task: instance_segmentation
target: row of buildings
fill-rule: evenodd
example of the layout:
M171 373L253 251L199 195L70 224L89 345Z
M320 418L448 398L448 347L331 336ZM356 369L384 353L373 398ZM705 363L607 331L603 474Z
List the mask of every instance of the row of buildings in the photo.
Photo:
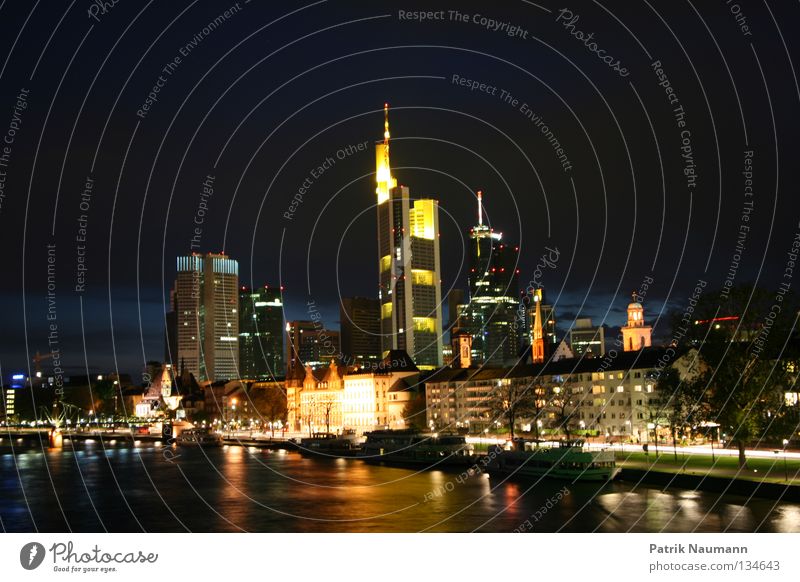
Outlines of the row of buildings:
M291 375L296 368L318 367L335 360L349 364L378 362L392 349L407 350L411 337L428 351L435 349L437 357L413 356L416 361L421 359L420 369L430 370L451 362L454 356L450 345L441 338L467 332L471 338L471 362L492 367L511 366L533 342L533 328L538 316L542 329L542 357L569 356L602 357L605 353L604 327L592 325L591 319L578 317L560 345L556 329L556 319L554 307L545 303L543 289L534 290L529 307L511 292L517 285L516 254L519 248L501 244L486 248L485 231L494 240L499 240L500 233L479 230L480 235L474 239L473 265L469 271L483 276L471 275L469 296L457 289L450 294L448 331L441 333L435 343L424 329L439 326L438 320L432 325L421 315L413 333L395 345L382 330L397 323L390 323L380 314L393 312L394 307L383 307L378 299L363 297L342 298L340 308L340 330L327 329L320 319L284 321L283 289L276 287L249 288L238 284L238 261L220 253L196 254L178 257L176 281L170 293L171 310L166 314L167 337L165 359L178 370L187 369L199 380L271 380ZM635 341L650 346L650 329L644 326L645 336ZM388 296L398 297L403 293L395 287ZM488 267L490 256L498 257L494 266ZM632 340L626 336L624 349L630 349ZM411 292L423 293L412 283ZM642 318L633 325L645 324Z
M378 267L377 297L347 297L340 302L340 331L326 329L317 311L310 309L310 320L284 322L283 289L276 287L251 288L239 286L238 261L219 252L178 257L176 280L170 295L171 310L167 315L167 361L177 370L187 369L199 380L247 379L268 380L294 375L297 368L318 367L335 360L348 365L381 361L391 350L402 350L411 356L420 370L434 370L454 359L449 339L460 334L470 335L470 362L493 367L513 366L524 351L534 345L534 358L538 363L551 356L602 357L605 353L605 329L584 318L576 319L561 343L557 333L555 308L545 300L543 289L530 286L521 294L519 283L519 246L503 240L503 235L484 223L483 192L477 191L477 224L470 229L468 289L453 289L444 302L442 295L438 202L430 198L412 199L409 187L397 183L390 162L389 106L384 106L384 137L376 146L376 187ZM443 325L443 305L448 305L447 325ZM542 332L535 338L537 321ZM650 345L649 334L642 345ZM626 340L626 350L634 346Z
M325 328L318 311L310 307L308 320L284 322L283 289L274 287L252 289L239 286L238 262L222 253L194 254L178 258L175 284L170 295L171 310L167 315L167 364L182 378L188 373L199 382L211 385L229 381L284 382L288 424L298 430L301 426L362 430L379 426L395 427L404 423L403 412L415 395L424 396L430 401L424 424L437 425L465 416L459 423L480 423L487 413L465 407L472 400L458 401L458 388L441 401L443 390L463 385L475 392L470 382L505 381L521 373L520 362L530 361L533 367L555 362L585 361L605 355L604 328L592 326L591 320L578 318L563 341L557 336L555 307L547 303L541 287L519 292L519 246L504 240L503 235L484 223L483 192L477 192L477 224L470 229L468 289L452 291L444 302L442 295L438 202L431 198L412 198L409 186L399 185L391 168L388 105L384 106L384 139L376 144L376 184L378 281L376 297L344 298L341 303L339 332ZM633 351L651 345L640 307L629 307L628 329L636 329L636 341L625 339L625 350ZM442 305L450 308L445 326ZM443 386L439 378L452 375Z

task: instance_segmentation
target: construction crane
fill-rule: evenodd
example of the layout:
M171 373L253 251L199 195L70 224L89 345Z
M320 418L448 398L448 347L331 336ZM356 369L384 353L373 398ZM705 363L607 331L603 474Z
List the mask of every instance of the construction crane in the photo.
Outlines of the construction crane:
M53 359L53 353L49 352L42 356L38 350L32 359L34 366L35 374L37 378L40 378L42 374L41 369L41 360Z

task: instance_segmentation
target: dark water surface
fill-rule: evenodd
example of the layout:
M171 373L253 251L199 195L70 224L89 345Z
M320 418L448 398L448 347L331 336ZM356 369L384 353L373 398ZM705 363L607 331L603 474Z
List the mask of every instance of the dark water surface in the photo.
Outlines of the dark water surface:
M642 531L767 532L800 532L800 505L675 489L664 492L657 488L629 483L597 484L491 479L483 473L461 479L458 470L415 470L367 464L359 460L309 459L293 453L230 446L218 449L160 448L146 441L135 447L128 438L113 443L66 443L62 450L42 449L37 441L10 442L6 437L0 444L0 517L4 531L64 531L87 532L118 531L405 532L429 531L446 532L511 532L528 520L533 531L608 532Z

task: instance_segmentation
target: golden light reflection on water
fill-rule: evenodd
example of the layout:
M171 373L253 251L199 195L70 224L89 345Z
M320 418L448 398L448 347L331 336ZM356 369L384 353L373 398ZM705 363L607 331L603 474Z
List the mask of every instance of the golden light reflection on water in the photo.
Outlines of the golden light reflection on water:
M777 507L777 518L775 521L777 528L780 531L796 533L800 533L800 507L794 505L790 506Z
M214 449L156 448L152 442L135 448L119 439L114 453L106 455L98 443L42 453L35 445L24 451L2 448L2 469L8 494L0 502L2 517L13 516L22 497L14 465L19 467L21 479L34 506L41 505L37 519L55 531L64 525L47 525L47 516L55 503L48 468L70 520L89 522L93 516L82 512L89 494L112 530L116 521L125 525L124 516L114 517L122 501L115 478L151 531L175 530L178 518L195 531L232 531L239 527L251 531L472 531L511 531L544 506L566 483L550 481L537 483L491 479L485 474L462 475L458 469L430 471L368 464L356 459L305 459L300 454L232 446ZM619 482L605 485L566 484L571 493L552 506L536 525L535 531L555 531L569 521L569 531L693 531L751 531L762 523L761 531L800 532L800 504L681 490L661 490ZM175 514L168 512L152 488L156 487ZM163 453L171 451L179 455L173 462L166 461ZM98 527L96 520L86 527Z

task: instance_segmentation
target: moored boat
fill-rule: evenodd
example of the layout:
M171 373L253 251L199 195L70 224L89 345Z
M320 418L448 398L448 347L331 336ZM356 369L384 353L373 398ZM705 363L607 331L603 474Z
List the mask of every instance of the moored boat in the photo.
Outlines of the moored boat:
M434 433L422 433L411 430L378 430L366 434L366 441L357 456L368 462L428 465L434 466L451 465L465 466L475 462L474 447L467 443L464 436L447 434L441 435Z
M359 443L354 431L346 431L339 435L331 433L315 433L310 437L302 438L299 443L298 448L301 454L317 456L331 456L335 457L350 456L355 456L359 450Z
M183 429L177 437L177 444L186 446L190 445L207 446L221 446L223 443L222 435L211 431L206 428Z
M614 451L592 451L584 448L584 440L579 439L570 441L562 441L558 446L536 447L534 443L521 441L516 443L516 450L505 450L497 445L489 450L489 460L487 468L490 475L508 475L516 477L530 477L588 481L608 481L615 478L620 470L616 465Z

